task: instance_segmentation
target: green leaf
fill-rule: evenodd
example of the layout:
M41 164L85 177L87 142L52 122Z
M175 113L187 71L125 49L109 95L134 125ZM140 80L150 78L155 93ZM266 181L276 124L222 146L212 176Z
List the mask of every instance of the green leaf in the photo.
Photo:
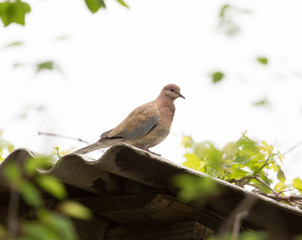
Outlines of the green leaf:
M129 6L122 0L117 0L118 3L123 6L127 8L129 8Z
M0 151L1 153L3 149L6 149L10 152L12 152L14 148L14 145L8 141L2 138L0 133Z
M58 207L59 210L66 215L67 215L73 218L79 219L88 220L92 218L92 213L90 209L79 203L74 201L65 201L65 202L60 204Z
M260 231L245 231L240 234L240 240L265 240L270 239L269 237L269 233Z
M3 23L5 27L11 24L12 23L16 23L22 25L26 24L25 23L25 15L31 11L30 5L26 3L21 1L22 0L18 0L13 2L8 1L1 3L0 4L0 16Z
M223 5L221 8L220 13L220 18L224 18L225 17L225 13L228 8L229 10L230 5L229 4L225 4L227 5Z
M187 159L183 164L183 165L189 168L195 169L196 170L200 170L201 166L202 168L204 164L195 154L186 153L188 154L186 154L183 156Z
M64 199L67 197L67 193L64 184L62 183L56 178L52 176L48 175L38 175L36 179L37 184L45 191L51 195L55 197L60 200Z
M106 6L103 0L85 0L85 2L88 8L92 13L96 13L100 8L106 8Z
M192 147L193 140L191 136L183 136L181 144L185 149Z
M215 145L210 145L207 158L206 159L207 163L212 167L216 169L219 169L225 163L223 157L222 159L223 152L218 149L213 146Z
M193 150L194 150L193 152L199 159L203 160L207 157L209 150L210 146L211 147L215 145L211 142L209 141L203 141L203 142L192 144L194 145Z
M222 152L223 151L225 158L230 159L231 159L235 156L236 152L236 150L234 142L230 142L226 144L225 143L225 147L224 145Z
M40 221L46 226L53 231L58 235L60 240L62 239L67 240L76 240L78 239L75 228L74 227L71 221L71 220L66 217L53 212L51 212L45 209L40 209L37 214Z
M69 40L70 37L67 35L60 35L56 37L55 40L56 41L64 41Z
M23 42L19 41L15 42L13 42L6 45L3 47L8 48L18 46L24 45L23 44Z
M295 236L297 237L293 240L302 240L302 235L297 235L299 236Z
M23 181L20 186L20 189L19 189L22 195L23 200L29 205L37 208L42 206L43 205L43 201L40 193L38 189L31 183L27 181Z
M235 142L235 146L239 149L243 150L241 151L243 152L251 156L252 156L258 153L258 149L257 144L255 141L253 141L247 137L243 134L243 135L239 140Z
M284 184L284 182L280 182L276 184L274 188L277 192L280 192L287 188L287 185Z
M275 172L279 172L277 171L281 170L281 166L276 163L277 162L272 162L268 167L268 168L273 170Z
M264 99L257 101L252 104L255 106L268 106L269 104L268 100L267 99Z
M21 67L25 65L26 64L19 62L15 62L17 63L14 63L12 67L15 68Z
M213 179L209 178L201 178L199 177L186 174L178 174L172 178L172 184L179 189L178 196L178 197L181 201L188 202L198 200L200 201L201 199L206 200L206 198L210 195L214 195L218 194L216 182Z
M262 64L265 65L269 64L268 63L268 59L265 57L260 57L256 59L258 60L257 61Z
M232 166L232 171L233 169L231 176L231 178L236 179L240 179L249 175L249 172L247 171L245 171L239 168L233 168Z
M37 169L48 169L52 167L52 158L47 156L40 156L36 157L32 157L28 158L24 165L24 170L27 176L31 176L35 174L37 171Z
M298 190L302 193L302 180L300 178L296 178L294 179L293 179L292 183L292 187L296 188Z
M215 72L213 73L212 74L212 81L213 83L217 83L221 81L223 79L224 75L222 72Z
M47 62L38 63L37 66L37 73L43 70L54 70L55 66L55 63L52 61L45 61Z
M6 228L2 225L0 225L0 239L8 239L7 236L7 232Z
M247 164L251 161L251 160L248 156L244 155L240 155L236 157L234 161L235 163L244 164L242 165Z
M54 231L47 226L44 225L37 221L29 221L22 224L22 230L28 238L26 238L24 239L40 240L50 239L55 240L60 240L60 238L55 231Z
M3 172L5 177L9 182L17 187L21 183L22 177L22 173L19 165L16 164L18 163L12 162L8 162L3 169Z
M277 177L280 182L284 183L286 179L284 172L280 169L277 173Z

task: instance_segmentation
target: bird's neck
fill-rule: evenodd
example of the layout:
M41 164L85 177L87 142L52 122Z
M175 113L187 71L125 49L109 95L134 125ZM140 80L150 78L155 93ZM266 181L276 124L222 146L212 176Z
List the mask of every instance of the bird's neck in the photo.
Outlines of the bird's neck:
M161 96L161 95L157 98L156 103L157 101L158 105L159 110L165 109L169 109L170 110L172 115L174 115L175 109L174 101L168 97L164 96Z

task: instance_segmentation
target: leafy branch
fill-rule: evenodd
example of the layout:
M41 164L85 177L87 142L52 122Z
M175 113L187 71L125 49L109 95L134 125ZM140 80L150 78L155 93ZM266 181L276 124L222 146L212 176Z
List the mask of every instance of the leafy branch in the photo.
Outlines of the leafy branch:
M228 182L233 183L234 183L239 186L244 187L244 185L250 185L256 188L257 190L258 188L258 187L252 184L249 184L250 181L248 180L254 179L261 183L262 184L275 194L277 194L279 193L272 188L265 182L260 178L258 174L254 175L256 176L247 176L242 178L238 180L232 179Z
M10 193L8 213L8 224L7 229L0 225L1 234L0 238L16 240L35 239L52 239L77 240L78 238L75 228L70 218L86 220L91 219L92 215L91 211L79 203L68 199L67 192L63 183L54 176L38 174L37 169L47 169L51 167L53 159L47 156L41 156L33 158L29 157L22 165L17 162L2 162L0 175L3 176L6 184L10 188ZM32 209L35 214L35 219L24 219L20 220L19 212L19 205L24 203ZM56 199L56 204L51 207L43 197L43 192Z
M291 184L286 183L286 178L282 168L284 155L278 151L274 150L273 146L264 141L258 142L254 141L247 137L246 133L243 133L241 137L236 141L227 143L222 149L217 148L211 141L205 141L200 143L196 142L189 136L183 136L182 146L187 150L184 156L186 160L183 164L188 167L234 184L244 188L248 186L252 187L253 191L277 201L286 203L295 206L302 207L302 180L299 178L294 179ZM290 195L287 193L290 191L298 194ZM272 180L277 178L278 182Z

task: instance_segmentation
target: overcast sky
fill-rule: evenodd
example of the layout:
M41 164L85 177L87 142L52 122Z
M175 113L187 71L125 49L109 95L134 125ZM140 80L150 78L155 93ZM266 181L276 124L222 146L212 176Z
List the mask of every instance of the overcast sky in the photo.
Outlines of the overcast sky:
M63 150L74 149L85 146L74 141L38 136L37 131L51 132L88 140L90 142L97 141L101 133L114 127L121 121L137 106L155 99L165 84L174 83L179 85L186 100L177 99L175 103L177 109L169 137L162 143L150 150L160 153L164 157L181 164L184 150L179 146L183 135L190 135L197 141L211 140L221 148L225 143L238 139L243 131L247 130L247 135L256 140L264 140L275 145L276 149L284 152L302 140L302 66L301 1L251 1L209 1L191 0L187 1L171 0L128 0L129 10L119 5L113 0L107 1L108 10L101 10L94 15L89 12L82 0L67 0L37 1L28 1L33 9L26 19L26 26L11 25L7 28L0 26L1 110L0 127L4 132L4 137L19 147L25 147L41 153L50 153L54 146L59 146ZM224 4L230 4L233 8L231 19L240 30L237 34L229 37L220 26L219 11ZM285 170L291 178L301 176L302 160L302 146L286 156ZM36 74L35 63L54 60L60 69L50 72L46 71ZM210 74L215 71L222 71L226 77L216 85L211 82ZM4 49L5 44L21 40L23 45ZM262 65L255 58L264 56L270 60L268 66ZM268 106L254 106L253 103L267 98ZM21 67L13 68L14 63L24 63ZM98 157L102 152L97 152L93 156ZM43 106L40 112L35 109Z

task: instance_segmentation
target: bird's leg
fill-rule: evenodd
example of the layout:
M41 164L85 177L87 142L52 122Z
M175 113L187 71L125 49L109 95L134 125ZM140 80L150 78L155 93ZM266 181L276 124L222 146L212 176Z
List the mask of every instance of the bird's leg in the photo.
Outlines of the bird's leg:
M162 156L160 154L150 151L147 147L143 146L139 147L143 150L144 150L150 153L154 154L158 156Z

